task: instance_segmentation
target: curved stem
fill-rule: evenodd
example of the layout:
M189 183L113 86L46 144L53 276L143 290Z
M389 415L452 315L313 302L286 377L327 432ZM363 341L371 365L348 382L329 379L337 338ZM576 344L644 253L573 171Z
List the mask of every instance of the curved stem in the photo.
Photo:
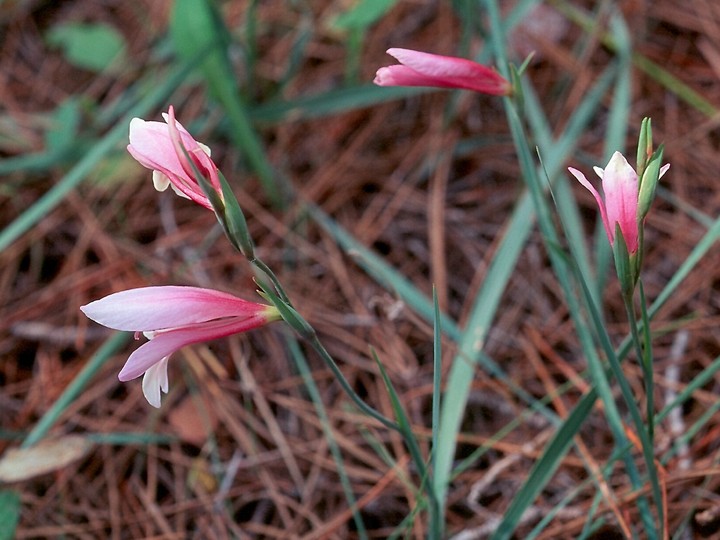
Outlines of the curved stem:
M277 295L274 301L278 301L285 305L288 311L293 314L293 318L297 318L297 324L290 325L307 340L330 369L343 390L364 413L380 422L385 426L398 432L404 436L402 429L398 425L364 402L352 388L335 361L319 339L315 331L295 309L284 290L279 280L272 270L260 258L254 257L249 262L267 276L272 283Z
M369 405L355 392L335 361L323 344L312 326L295 310L280 281L272 270L260 258L254 257L249 262L269 278L278 296L269 295L274 302L282 302L285 306L285 310L292 314L292 318L296 318L296 324L290 324L301 336L307 340L333 374L335 378L345 392L360 410L386 427L400 434L408 448L411 456L421 474L429 500L431 519L435 537L439 537L441 528L440 508L432 483L428 477L428 470L414 434L407 423L397 424Z
M261 259L255 257L249 260L249 262L269 278L278 295L286 304L291 305L289 299L276 275L274 273Z
M365 413L380 422L385 426L396 431L404 436L403 430L394 422L387 418L375 409L365 403L352 388L349 383L332 357L322 344L315 333L311 336L305 336L313 347L333 373L343 389L357 406Z

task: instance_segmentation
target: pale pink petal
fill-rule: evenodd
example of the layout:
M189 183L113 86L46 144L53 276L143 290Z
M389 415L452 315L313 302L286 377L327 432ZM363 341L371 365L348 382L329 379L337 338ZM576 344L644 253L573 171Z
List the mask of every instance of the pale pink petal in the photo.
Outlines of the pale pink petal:
M605 230L610 242L612 243L614 239L614 228L611 229L604 202L600 195L593 185L587 180L583 173L576 169L569 167L568 170L594 197L598 205Z
M429 77L440 77L444 78L465 77L476 77L492 70L482 65L467 59L441 55L401 48L389 48L387 53L397 59L400 63L417 72Z
M225 317L244 317L266 312L267 306L247 301L226 293L203 288L178 286L163 286L132 289L115 293L90 303L80 308L86 316L102 325L119 330L132 331L150 331L177 327Z
M169 386L168 375L167 371L168 365L168 357L165 357L156 364L147 369L143 377L142 386L143 393L149 404L159 409L161 405L161 391L167 394Z
M148 168L155 168L154 163L177 174L181 173L180 163L171 139L168 124L154 121L146 121L139 118L133 118L130 123L129 132L129 149L135 158ZM182 142L188 151L204 147L204 153L209 156L209 151L205 145L200 145L176 119L176 125ZM168 121L168 115L163 113L164 118ZM144 161L149 163L145 165Z
M663 178L662 177L667 171L670 167L670 165L669 163L662 166L659 172L659 178Z
M636 173L621 153L615 151L604 171L602 184L605 197L605 203L608 223L614 229L615 223L619 224L629 252L634 253L638 247L638 227L637 220L638 198L638 178Z
M182 169L168 132L168 125L159 122L147 121L137 118L133 118L130 123L128 152L142 165L153 170L169 171L175 174L182 174Z
M152 339L141 346L131 354L118 376L119 380L125 382L137 378L153 366L179 349L190 344L212 340L257 328L267 323L270 319L264 312L243 318L233 318L204 322L191 326L173 329L156 333Z
M176 193L212 210L210 202L197 182L194 171L185 158L182 148L192 157L201 174L205 176L220 194L221 189L216 166L210 157L210 151L208 147L196 141L174 117L174 111L171 105L168 114L162 114L167 122L172 122L172 126L166 123L147 121L137 118L131 120L130 126L128 151L141 165L154 171L153 179L156 189L164 192L169 182ZM174 132L177 140L173 141Z

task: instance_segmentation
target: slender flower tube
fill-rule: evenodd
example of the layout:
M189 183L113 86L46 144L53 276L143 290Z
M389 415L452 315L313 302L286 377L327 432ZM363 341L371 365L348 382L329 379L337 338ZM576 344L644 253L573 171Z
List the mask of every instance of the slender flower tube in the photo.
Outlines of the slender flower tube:
M635 171L620 152L615 152L608 163L605 169L594 167L594 171L602 180L604 199L595 188L580 171L571 167L567 170L594 196L598 205L603 223L610 243L614 246L616 223L619 227L630 255L634 254L638 250L640 221L638 217L638 177ZM665 164L660 170L659 178L668 170L669 164Z
M505 96L512 93L512 84L491 68L463 58L444 56L400 48L392 48L387 50L388 54L396 58L401 64L381 68L377 71L374 83L380 86L418 86L465 89L487 94Z
M136 332L136 339L141 331L149 340L131 354L119 374L119 380L125 382L143 375L143 392L149 403L155 407L160 407L161 390L167 394L168 388L167 361L172 353L187 345L211 340L255 329L280 318L277 309L273 306L250 302L216 290L182 286L161 286L132 289L116 293L90 303L80 308L87 317L112 329Z
M193 165L213 187L222 199L222 190L218 175L218 169L210 157L210 148L197 142L175 118L174 108L170 105L168 113L162 113L166 123L143 120L135 117L130 121L128 151L140 164L153 171L153 184L158 191L164 191L170 185L177 194L212 210L212 205L198 183ZM193 163L188 160L188 155Z

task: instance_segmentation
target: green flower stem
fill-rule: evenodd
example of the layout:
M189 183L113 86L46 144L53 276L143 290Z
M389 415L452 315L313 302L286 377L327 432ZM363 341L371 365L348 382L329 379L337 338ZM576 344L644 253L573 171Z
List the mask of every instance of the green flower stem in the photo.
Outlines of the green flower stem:
M292 307L288 297L283 288L279 280L273 271L260 259L256 257L254 257L248 261L266 276L271 282L281 300L288 305Z
M331 356L320 342L315 331L293 306L279 279L269 266L256 256L242 210L238 202L224 177L220 176L223 189L224 201L219 199L214 189L200 172L189 157L185 148L182 149L192 167L198 182L210 201L216 215L232 245L245 256L249 263L270 281L275 292L270 291L260 283L266 297L277 307L283 319L299 334L308 340L334 374L343 389L361 410L387 427L403 433L399 426L365 403L354 391Z
M291 312L296 324L290 324L312 346L332 372L335 378L345 392L362 412L378 421L386 427L399 433L405 441L411 457L422 477L424 486L429 498L430 511L434 534L439 538L441 523L439 506L432 482L429 481L427 467L416 439L408 422L396 423L386 417L381 413L363 401L352 388L335 361L320 340L312 326L303 318L299 314L292 305L281 283L273 271L260 259L255 256L248 261L270 280L277 294L277 299L271 297L272 300L279 301L284 304L285 309L280 309L281 313Z
M642 368L644 386L646 394L646 411L647 431L650 444L653 444L654 438L654 386L652 366L649 360L650 356L644 352L650 350L650 342L645 343L641 340L638 328L638 323L634 308L632 294L630 295L623 295L623 298L631 331L631 335L638 360Z
M276 275L261 259L254 257L248 261L267 276L276 292L272 292L261 284L260 285L266 298L270 300L279 310L283 319L302 337L312 346L332 372L339 384L350 398L364 413L378 421L385 426L398 432L404 436L403 430L398 425L364 402L360 396L354 391L335 361L319 339L315 330L297 311L290 301L282 285Z
M338 382L352 400L364 413L380 422L385 426L396 431L402 435L407 439L401 428L394 422L390 420L373 408L365 403L352 388L340 369L332 357L320 341L316 333L314 331L312 336L304 336L330 369Z
M262 288L267 296L278 308L286 322L302 337L309 343L322 359L344 391L362 412L381 423L382 425L399 433L405 441L411 456L423 478L430 501L431 521L437 528L439 521L439 508L432 484L428 482L426 465L416 439L409 425L399 425L386 417L381 413L363 401L361 397L355 392L335 361L320 340L315 330L297 311L292 304L280 281L270 267L254 254L248 260L250 264L262 273L270 281L277 296L270 294L267 288ZM286 316L291 313L291 317Z

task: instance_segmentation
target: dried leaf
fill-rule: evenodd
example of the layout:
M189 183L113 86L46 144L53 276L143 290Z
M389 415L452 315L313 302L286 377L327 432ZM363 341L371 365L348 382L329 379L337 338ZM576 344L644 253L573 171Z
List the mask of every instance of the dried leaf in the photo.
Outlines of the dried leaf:
M214 413L212 408L205 401L205 405L200 411L194 397L188 396L172 409L168 418L173 430L182 441L202 447L205 442L209 434L214 430L217 425L217 417Z
M0 460L0 482L16 482L25 480L60 469L84 457L94 444L83 436L70 435L41 442L35 446L28 448L10 448Z

